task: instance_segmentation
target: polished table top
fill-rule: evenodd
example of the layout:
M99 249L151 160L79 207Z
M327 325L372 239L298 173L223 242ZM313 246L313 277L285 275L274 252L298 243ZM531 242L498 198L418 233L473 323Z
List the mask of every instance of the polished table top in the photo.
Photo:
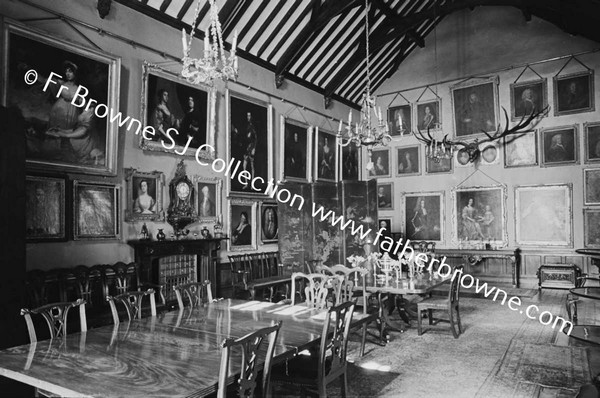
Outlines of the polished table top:
M225 337L239 337L279 320L283 321L275 353L276 360L283 360L319 340L326 311L308 309L302 306L294 306L263 302L250 302L239 300L223 300L192 310L176 311L153 317L122 323L117 326L108 326L69 335L62 339L41 341L0 351L0 375L64 396L202 396L216 391L221 354L220 345ZM238 373L240 352L234 352L230 376Z
M600 345L600 325L575 325L572 330L569 336L578 340L590 343L597 345ZM564 333L568 332L568 328L563 330Z
M573 288L569 290L570 292L571 293L577 296L594 299L600 299L600 287L596 286L598 287L585 287Z
M402 295L411 294L424 294L428 293L436 287L442 285L451 279L449 278L441 278L436 276L436 274L431 275L426 272L419 277L415 277L411 280L405 277L397 281L394 275L387 279L379 276L367 280L366 290L369 292L382 292Z

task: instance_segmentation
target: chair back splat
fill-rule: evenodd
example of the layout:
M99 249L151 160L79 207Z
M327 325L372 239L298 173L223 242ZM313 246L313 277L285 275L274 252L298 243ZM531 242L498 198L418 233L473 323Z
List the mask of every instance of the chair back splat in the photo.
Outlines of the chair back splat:
M62 337L67 334L67 321L69 310L74 307L79 307L80 327L81 332L87 331L87 324L85 308L85 300L79 299L73 302L52 303L33 309L21 309L21 313L25 318L31 343L37 342L37 336L31 315L33 314L42 316L46 322L49 329L51 339Z
M212 302L213 300L211 288L211 284L209 280L205 280L204 282L192 282L173 286L173 290L175 291L179 307L181 309L185 307L184 303L187 299L190 307L194 307L199 306L207 302Z
M119 324L119 315L116 306L116 302L122 303L126 310L128 320L137 319L141 319L142 315L142 301L143 297L148 295L150 297L151 309L151 316L156 316L155 291L151 288L145 291L133 291L115 296L108 296L107 299L110 305L114 324Z
M271 397L270 385L271 363L278 334L281 327L282 321L280 321L276 324L256 331L237 339L229 338L225 339L222 344L223 349L221 359L217 398L225 398L227 395L227 381L231 357L236 347L240 347L241 351L241 363L240 370L241 374L236 384L237 397L253 397L257 384L257 378L260 368L258 363L264 351L265 344L267 345L266 354L264 358L263 375L262 381L260 386L261 396Z
M306 274L301 272L296 272L291 275L292 283L291 305L296 305L296 299L304 300L309 308L323 309L327 307L327 296L329 291L328 286L332 277L328 275L317 273ZM335 289L339 287L338 286L331 286Z

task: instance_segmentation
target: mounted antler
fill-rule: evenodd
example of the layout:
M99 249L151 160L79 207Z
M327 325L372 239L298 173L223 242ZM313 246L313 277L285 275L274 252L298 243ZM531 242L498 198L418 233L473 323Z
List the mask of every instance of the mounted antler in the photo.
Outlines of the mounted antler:
M469 156L469 162L474 162L479 158L480 154L479 144L490 142L501 139L508 136L513 136L510 142L518 138L523 134L532 131L530 124L543 115L547 113L549 106L538 112L534 111L528 116L524 115L518 123L509 129L509 120L507 112L503 107L505 118L506 126L502 131L499 124L495 132L491 133L481 130L487 138L480 140L477 138L470 142L448 140L448 134L445 135L442 141L438 142L433 138L428 128L426 135L418 130L413 133L418 140L426 144L426 156L431 151L433 152L432 156L435 162L439 162L441 156L446 156L449 148L451 156L453 152L454 146L463 146Z

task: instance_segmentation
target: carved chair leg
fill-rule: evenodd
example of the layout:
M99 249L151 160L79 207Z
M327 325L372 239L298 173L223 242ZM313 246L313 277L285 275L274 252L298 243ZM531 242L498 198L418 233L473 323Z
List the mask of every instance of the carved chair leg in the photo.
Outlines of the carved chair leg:
M347 374L348 373L344 372L341 377L342 378L341 383L341 396L344 398L346 397L348 392ZM326 392L325 391L325 395L322 396L326 396Z
M422 334L422 310L417 310L418 316L418 335L421 336Z
M362 327L362 333L361 346L360 355L361 357L364 356L365 346L366 342L367 328L367 323L364 323Z
M456 314L458 326L459 335L463 333L462 328L460 316L460 311L458 305L456 307Z

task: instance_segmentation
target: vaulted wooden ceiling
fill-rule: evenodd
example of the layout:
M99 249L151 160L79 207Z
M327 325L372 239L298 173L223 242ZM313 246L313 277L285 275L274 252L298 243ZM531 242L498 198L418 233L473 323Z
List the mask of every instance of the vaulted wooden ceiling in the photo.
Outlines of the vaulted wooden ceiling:
M287 78L323 94L326 107L331 99L356 107L365 88L366 79L365 0L216 0L225 42L231 43L234 31L238 31L238 55L274 72L275 82L279 88ZM424 46L424 39L445 16L458 10L480 6L509 6L521 9L524 18L529 21L532 15L551 22L571 34L578 34L600 42L600 1L596 0L368 0L370 5L369 22L369 38L372 90L378 87L397 70L400 64L415 48ZM189 32L198 0L115 0L178 29L186 27ZM202 39L209 22L209 0L200 0L199 26L195 34Z

